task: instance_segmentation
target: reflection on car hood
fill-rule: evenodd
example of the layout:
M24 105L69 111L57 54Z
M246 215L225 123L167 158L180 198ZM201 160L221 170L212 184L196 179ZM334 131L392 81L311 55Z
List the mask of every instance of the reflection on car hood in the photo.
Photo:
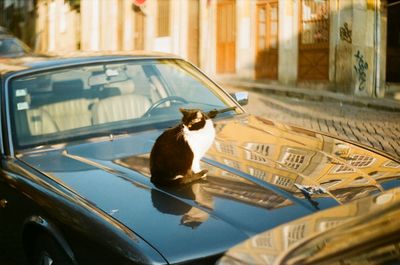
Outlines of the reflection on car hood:
M218 254L249 237L312 213L392 188L399 184L400 164L382 155L345 142L305 130L247 115L242 115L237 118L215 121L216 139L203 161L202 167L209 170L207 180L176 188L160 188L153 185L149 178L149 153L154 142L162 131L156 130L98 140L46 151L21 154L19 158L76 193L132 230L159 250L170 263Z
M230 250L219 260L218 265L230 264L243 265L286 264L301 265L322 264L400 264L400 253L399 249L400 241L400 188L396 188L380 194L361 199L351 203L316 213L288 223L257 235L236 246Z

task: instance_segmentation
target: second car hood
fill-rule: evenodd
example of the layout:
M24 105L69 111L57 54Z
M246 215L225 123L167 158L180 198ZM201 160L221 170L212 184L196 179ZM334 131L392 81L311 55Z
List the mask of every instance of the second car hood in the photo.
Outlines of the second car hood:
M65 186L120 222L151 244L171 263L218 254L253 235L317 211L351 201L398 185L400 166L397 162L379 154L333 138L298 128L243 114L235 118L216 121L216 140L203 159L202 167L210 172L206 180L175 188L156 187L150 182L149 163L149 153L155 140L163 131L155 130L97 140L44 151L38 151L22 154L18 157L24 162Z

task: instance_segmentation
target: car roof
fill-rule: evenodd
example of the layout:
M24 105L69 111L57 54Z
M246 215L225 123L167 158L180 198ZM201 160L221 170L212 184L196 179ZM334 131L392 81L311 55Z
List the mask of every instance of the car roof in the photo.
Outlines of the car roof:
M3 33L9 33L8 29L2 26L0 26L0 34Z
M83 52L76 52L60 54L39 54L21 57L19 58L0 58L0 75L21 71L34 70L46 69L54 67L70 66L75 65L89 64L99 62L121 61L126 60L150 58L158 59L162 58L166 59L169 58L178 59L179 57L175 55L165 53L155 52L136 51L132 52Z
M0 30L0 39L3 39L16 38L16 37L8 33L2 32Z

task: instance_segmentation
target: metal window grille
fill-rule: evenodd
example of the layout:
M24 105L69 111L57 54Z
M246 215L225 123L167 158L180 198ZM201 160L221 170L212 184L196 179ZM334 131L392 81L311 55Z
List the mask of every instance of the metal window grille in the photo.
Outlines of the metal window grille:
M399 168L400 166L400 164L394 161L389 161L383 165L386 167L391 168Z
M350 173L355 171L350 167L343 164L341 164L336 166L332 169L332 173Z
M301 33L301 44L306 44L327 43L329 40L329 1L325 0L303 0L302 2Z
M240 165L238 161L236 161L228 159L224 159L224 163L228 166L233 168L240 169Z
M272 242L271 233L263 233L253 238L252 241L253 246L257 247L258 248L272 248L273 246Z
M279 186L288 187L292 186L293 180L289 178L277 175L275 175L274 178L274 184L278 185Z
M231 144L222 143L218 141L215 141L215 145L217 150L222 153L235 156L236 154L234 146Z
M286 153L283 159L283 163L285 166L296 170L299 169L304 162L305 160L305 156L303 155L291 153Z
M356 154L351 157L352 160L350 162L351 165L358 168L362 168L370 166L374 161L375 159L372 157L367 156L363 155Z
M249 143L246 145L246 149L248 149L246 152L246 158L251 161L253 161L265 164L269 161L264 157L267 157L269 154L270 150L270 146L265 144L253 143Z
M297 225L289 226L285 227L286 239L286 246L289 246L301 239L304 238L306 226L305 224L301 224Z
M371 166L374 162L375 158L368 156L356 154L354 154L349 157L350 158L349 163L352 166L358 168L363 168ZM348 173L355 172L353 168L349 166L344 164L341 164L336 166L332 169L332 173Z
M265 171L255 168L251 167L249 167L249 174L259 179L263 179L263 180L265 179L267 175Z

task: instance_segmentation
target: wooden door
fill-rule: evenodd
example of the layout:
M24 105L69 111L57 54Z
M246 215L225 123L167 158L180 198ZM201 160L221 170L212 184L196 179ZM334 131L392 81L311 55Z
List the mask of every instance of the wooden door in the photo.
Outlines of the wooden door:
M386 81L400 83L400 2L393 0L388 0L387 22L387 44L386 77Z
M217 69L217 73L235 73L236 51L236 18L235 14L236 10L236 4L235 0L219 0L217 3Z
M139 7L135 6L134 13L134 49L137 50L144 50L144 31L145 15L143 12Z
M199 0L189 0L188 4L189 4L189 14L188 20L189 18L188 33L188 58L190 62L198 66L199 66L199 11Z
M300 17L299 53L298 76L299 80L329 80L329 0L301 0L300 11Z
M256 58L256 79L271 79L276 80L278 77L278 4L277 0L271 0L273 1L262 2L257 4L257 18L256 16L257 26Z

